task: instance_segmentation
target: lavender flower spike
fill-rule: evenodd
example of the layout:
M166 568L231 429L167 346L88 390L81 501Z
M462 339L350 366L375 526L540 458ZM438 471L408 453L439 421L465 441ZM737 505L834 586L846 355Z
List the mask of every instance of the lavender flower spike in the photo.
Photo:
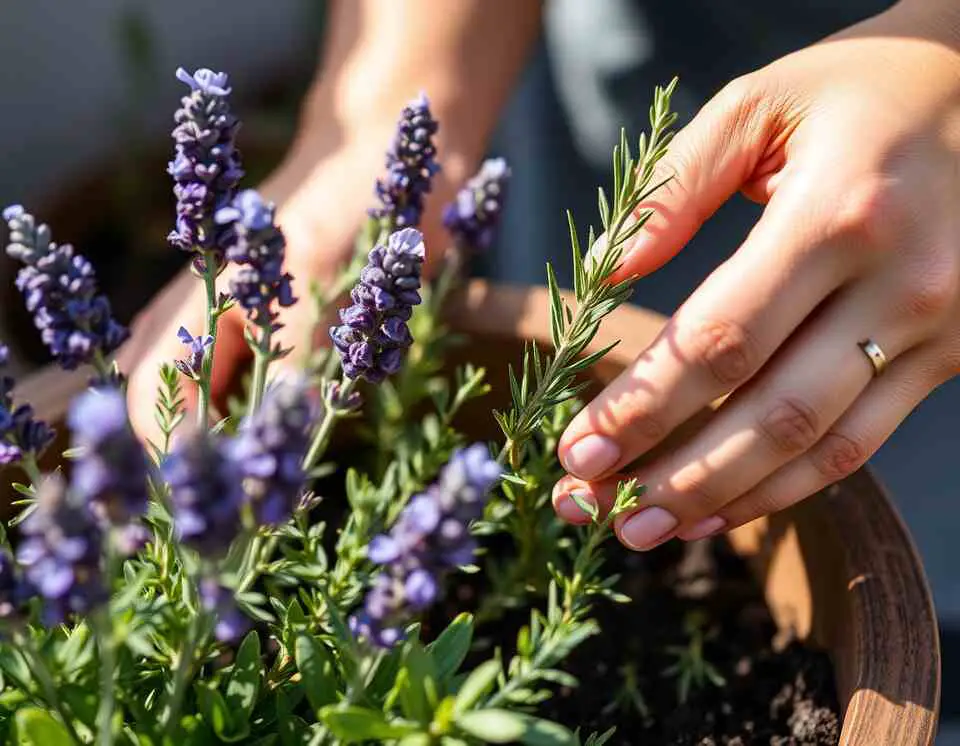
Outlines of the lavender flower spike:
M230 110L228 98L230 91L227 74L202 69L191 75L181 68L177 70L176 77L192 89L181 101L181 107L175 114L175 156L168 166L168 173L173 177L177 208L176 229L168 236L170 243L184 251L210 254L219 262L230 238L229 228L215 224L214 213L230 204L243 173L239 154L235 147L235 137L240 123ZM199 258L194 262L202 269L203 261Z
M0 466L17 462L27 455L39 457L54 438L54 432L46 423L35 419L32 407L28 405L14 406L12 393L14 386L13 378L0 374ZM0 345L0 370L8 363L9 351L7 347Z
M507 185L511 177L511 170L503 158L485 160L480 169L459 192L454 202L446 206L443 217L444 225L452 235L457 246L476 251L488 251L495 238L506 196Z
M237 195L230 206L219 209L214 218L218 225L228 226L233 235L225 258L242 265L230 285L232 295L246 311L249 321L270 332L280 329L274 304L280 307L289 307L296 302L291 286L292 276L284 271L286 240L274 221L275 206L265 202L256 190L244 190Z
M44 621L49 626L59 624L72 614L84 615L107 601L107 591L100 564L103 537L87 505L71 500L66 491L64 482L57 476L49 476L39 485L36 508L21 525L25 538L17 549L17 560L24 569L25 579L31 589L44 599Z
M276 382L266 393L262 406L242 423L238 434L231 446L230 453L242 477L246 493L251 502L258 525L276 525L289 519L298 505L306 478L302 463L309 444L313 409L308 398L306 380Z
M470 523L482 516L488 494L500 478L502 470L483 444L475 444L455 453L443 470L437 482L409 502L388 535L380 535L369 544L368 555L372 561L385 566L365 598L363 609L349 621L354 634L381 647L390 647L400 638L403 625L417 612L424 610L438 600L443 575L449 570L470 562L477 546L469 531Z
M131 428L125 398L118 389L100 389L86 392L73 403L67 421L73 435L73 445L80 450L81 455L73 470L71 485L74 495L88 505L103 527L115 527L126 551L132 552L145 534L138 520L146 513L148 505L147 479L148 475L148 463L146 453Z
M105 361L125 340L129 332L112 318L109 301L98 293L96 278L92 266L68 244L58 245L52 241L50 229L37 221L18 204L5 209L2 213L11 233L5 253L26 265L19 271L16 281L43 341L63 368L71 371L80 365Z
M405 228L390 235L386 247L377 246L370 252L367 266L362 270L360 281L350 294L354 304L340 311L341 324L331 328L331 338L340 355L344 373L349 378L362 377L374 384L399 371L404 351L413 341L406 323L412 314L412 307L420 303L421 272L425 254L422 235L417 229Z
M173 451L162 466L162 472L170 488L174 522L180 540L206 557L215 558L224 554L241 530L241 509L244 499L241 483L242 477L229 453L229 442L203 432L199 432L176 443Z
M430 111L428 98L421 93L419 97L411 102L403 109L395 137L387 153L386 161L387 173L385 177L377 181L375 192L382 206L370 210L371 216L388 221L393 229L418 226L423 212L425 194L430 192L433 177L441 170L435 159L437 150L432 140L440 127Z

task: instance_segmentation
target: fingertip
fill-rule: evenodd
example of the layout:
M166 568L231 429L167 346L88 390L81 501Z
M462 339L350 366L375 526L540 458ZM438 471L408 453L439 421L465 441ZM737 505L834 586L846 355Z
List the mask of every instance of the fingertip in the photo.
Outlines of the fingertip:
M593 506L597 506L597 502L587 486L580 480L567 476L557 482L553 489L552 496L552 502L555 512L561 520L574 525L584 525L590 523L592 519L589 514L584 511L571 496L575 492L581 500Z

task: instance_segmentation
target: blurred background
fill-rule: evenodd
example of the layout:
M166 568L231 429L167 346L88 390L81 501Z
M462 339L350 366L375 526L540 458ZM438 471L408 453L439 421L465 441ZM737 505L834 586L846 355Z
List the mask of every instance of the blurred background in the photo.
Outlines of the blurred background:
M121 319L128 321L180 266L183 257L166 244L174 203L165 167L170 154L169 129L182 87L172 76L177 66L229 70L244 127L240 139L251 184L271 171L294 132L299 101L315 73L326 13L323 0L230 0L228 15L218 0L81 0L11 0L0 7L0 89L4 94L0 124L0 206L21 201L53 226L55 237L72 242L93 261ZM725 82L884 8L883 0L802 0L708 3L703 1L547 0L543 35L502 118L489 150L510 160L515 175L499 244L480 267L484 275L516 282L543 283L543 261L555 257L562 284L568 285L566 209L571 208L584 225L596 214L596 186L607 182L607 162L621 125L633 136L643 129L652 86L679 75L682 81L675 102L683 123ZM891 491L916 540L933 587L944 643L943 722L939 744L960 745L960 644L959 505L954 503L953 458L960 454L960 380L932 394L876 456L872 464ZM678 258L637 287L635 302L670 314L715 265L735 250L758 215L757 207L737 197L712 220ZM18 371L32 369L46 361L12 283L13 268L4 256L0 263L0 337L12 346Z

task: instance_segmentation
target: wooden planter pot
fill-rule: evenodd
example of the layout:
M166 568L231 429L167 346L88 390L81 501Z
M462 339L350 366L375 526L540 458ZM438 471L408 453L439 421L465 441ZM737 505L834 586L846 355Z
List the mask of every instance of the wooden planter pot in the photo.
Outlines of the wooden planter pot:
M751 560L779 628L820 644L831 653L843 715L841 746L933 746L940 698L940 656L938 632L931 596L918 554L905 527L884 490L866 468L846 480L784 512L737 529L728 537L736 551ZM496 396L507 393L506 366L520 359L523 339L549 345L548 293L542 288L513 288L474 281L452 305L449 319L454 328L469 335L471 342L458 353L464 360L485 365ZM617 339L623 340L590 374L598 386L612 379L652 341L665 321L659 314L624 306L609 317L590 351ZM23 381L18 395L33 402L41 417L60 420L70 399L84 384L84 377L48 370ZM490 414L491 401L486 398L476 408L465 413L466 426L475 436L496 437L498 432ZM710 415L704 412L662 447L667 448L688 435ZM172 311L179 299L170 297ZM135 333L132 344L142 343Z

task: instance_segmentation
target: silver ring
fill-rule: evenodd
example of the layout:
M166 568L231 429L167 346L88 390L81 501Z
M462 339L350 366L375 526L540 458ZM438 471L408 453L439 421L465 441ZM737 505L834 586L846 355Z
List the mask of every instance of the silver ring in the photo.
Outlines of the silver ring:
M867 357L873 367L875 376L879 376L884 372L888 365L888 359L886 355L877 343L869 338L858 343L858 345Z

